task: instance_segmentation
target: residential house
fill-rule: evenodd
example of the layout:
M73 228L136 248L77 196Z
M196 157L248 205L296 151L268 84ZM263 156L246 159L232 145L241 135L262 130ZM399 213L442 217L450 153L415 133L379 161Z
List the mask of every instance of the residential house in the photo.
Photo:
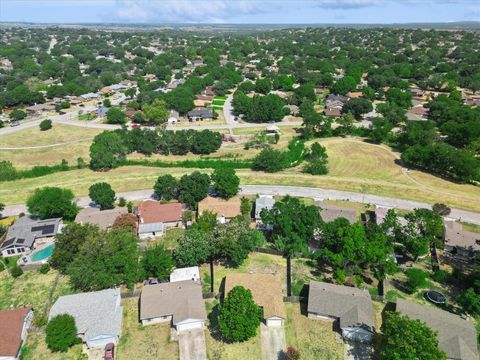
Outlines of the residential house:
M348 220L352 224L357 221L357 216L355 208L342 207L329 204L322 201L315 201L315 205L321 208L320 212L322 219L326 222L330 222L335 220L339 218L344 218Z
M107 229L111 228L117 217L128 212L126 207L118 207L113 209L101 210L98 208L89 207L81 210L77 215L74 222L81 224L91 224L96 225L102 229Z
M319 95L323 94L326 90L325 88L315 88L315 94Z
M264 312L264 320L267 327L276 327L283 326L286 315L285 307L283 301L283 296L281 282L273 275L267 274L233 273L225 277L225 296L236 286L241 286L248 289L252 292L252 296L255 303L263 308Z
M47 112L54 111L55 109L55 105L51 104L38 104L27 107L26 109L25 109L29 115L38 114L43 112Z
M102 118L106 117L108 112L109 108L108 108L104 106L98 106L96 109L96 116Z
M374 334L373 307L371 297L368 291L356 288L315 281L310 281L308 300L308 317L312 319L318 319L333 322L337 322L344 338L350 340L364 342L371 342Z
M0 311L0 360L19 360L22 346L27 336L27 332L31 325L33 318L33 309L30 307L22 307L24 308L10 309Z
M348 92L346 95L347 97L351 99L354 98L359 98L364 94L360 91L356 92Z
M300 111L298 106L296 105L286 105L285 107L289 109L290 113L290 115L294 116L298 116L299 115L299 111Z
M170 110L170 112L168 120L168 124L175 124L179 121L180 117L178 111L174 110Z
M456 260L469 262L479 255L480 257L480 233L475 233L464 229L461 223L451 220L444 222L444 233L445 255L451 257Z
M479 360L479 355L477 345L477 333L472 322L459 316L436 307L423 305L419 303L397 298L396 305L396 311L401 314L407 316L413 320L420 320L437 333L440 348L446 353L446 358L454 360Z
M89 93L81 95L80 96L81 98L88 101L91 100L97 99L100 96L96 93Z
M117 343L121 333L123 312L121 302L120 289L116 288L92 292L81 293L72 295L61 296L53 305L49 314L49 320L60 314L70 314L75 320L77 330L77 334L87 346L89 348L104 346L109 343Z
M14 256L25 253L28 250L32 250L42 243L50 241L61 229L63 225L61 218L41 220L37 220L29 216L22 216L17 221L8 228L5 240L0 246L1 256L6 257Z
M213 100L213 97L211 96L201 95L197 95L195 100L194 101L194 105L197 107L203 107L207 106L211 104Z
M223 199L209 196L199 202L198 207L198 215L200 216L204 211L209 211L217 215L217 220L221 223L226 223L231 219L237 216L241 215L241 202L239 197L234 197L228 200Z
M203 120L212 120L214 116L213 111L211 108L204 108L200 107L192 110L187 113L187 117L192 121Z
M202 95L205 96L214 97L215 95L215 93L212 86L208 86L202 91ZM212 99L213 101L213 98Z
M139 318L143 326L146 325L168 322L180 333L184 331L195 329L203 329L207 317L202 294L202 287L200 281L185 280L187 281L171 282L145 286L142 290L140 298L140 310Z
M325 108L324 113L325 116L334 117L340 117L342 113L341 112L341 108L335 107L327 107L329 108Z
M189 280L196 281L200 281L200 275L198 266L192 266L194 267L181 268L175 269L170 275L170 282L176 282Z
M275 203L275 198L274 200L273 196L267 195L261 195L256 198L255 203L255 219L258 221L262 220L260 214L263 209L267 210L271 210L273 207Z
M138 219L138 234L141 239L145 239L163 235L166 230L170 228L183 226L182 221L183 205L179 203L174 203L162 204L157 201L148 199L139 204L135 210L135 214Z
M325 101L326 107L331 107L335 105L342 106L350 99L347 96L341 95L328 94L325 98Z
M408 120L417 121L427 120L428 116L428 109L424 107L422 106L424 105L416 105L407 111L406 115Z

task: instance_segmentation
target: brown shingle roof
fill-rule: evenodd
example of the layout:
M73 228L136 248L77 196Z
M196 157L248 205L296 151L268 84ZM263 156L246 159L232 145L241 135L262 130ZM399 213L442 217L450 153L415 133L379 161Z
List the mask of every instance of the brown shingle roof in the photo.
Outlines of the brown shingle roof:
M351 224L355 223L357 219L356 210L352 208L343 207L327 204L323 202L319 201L314 203L321 208L320 214L323 220L327 222L333 221L339 218L346 218Z
M26 307L10 310L6 310L0 311L0 357L6 356L16 357L20 349L22 342L21 335L25 318L26 316L32 309L31 307Z
M201 284L197 281L188 280L171 283L163 283L155 285L148 285L143 288L140 299L140 320L152 319L159 317L172 315L172 321L174 325L188 319L195 319L206 320L206 312L202 294Z
M270 274L246 274L237 273L226 276L225 281L225 294L227 294L236 286L242 286L250 290L251 290L253 298L256 304L262 306L264 310L264 317L267 319L271 317L275 317L286 318L285 305L284 307L282 289L279 280Z
M239 197L234 197L228 200L221 199L221 198L208 197L199 202L198 207L198 211L200 215L202 212L207 211L213 212L219 216L223 216L226 218L232 218L241 214L240 206L241 202Z
M87 223L97 225L102 229L106 229L111 228L113 224L117 217L128 212L126 207L119 207L112 209L99 211L101 210L97 208L86 208L81 210L77 215L74 221L81 224Z
M463 319L459 316L443 310L430 306L423 305L410 301L397 298L396 307L396 311L413 319L419 320L426 323L429 327L438 333L439 347L445 352L448 359L474 360L478 360L477 340L476 342L477 334L474 326L470 321Z
M149 224L147 223L170 222L181 221L183 208L181 203L176 203L162 204L157 201L153 200L145 200L136 208L136 213L140 220L140 223Z

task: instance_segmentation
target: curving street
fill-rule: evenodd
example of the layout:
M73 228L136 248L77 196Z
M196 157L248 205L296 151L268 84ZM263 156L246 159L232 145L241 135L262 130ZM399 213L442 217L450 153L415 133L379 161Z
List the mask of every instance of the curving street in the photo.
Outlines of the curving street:
M414 201L374 195L328 189L309 187L288 186L266 185L242 185L240 191L240 195L254 195L258 194L286 196L287 195L325 200L325 199L334 200L350 201L359 203L370 204L384 207L411 210L418 208L431 208L430 204ZM480 225L480 213L457 209L452 209L448 219L459 220L470 223ZM123 197L129 201L136 201L148 198L153 198L154 195L152 189L148 189L121 193L117 193L117 197ZM16 205L8 205L2 212L4 216L9 216L27 212L27 208L23 203ZM80 207L87 207L91 201L87 196L77 198L77 202Z

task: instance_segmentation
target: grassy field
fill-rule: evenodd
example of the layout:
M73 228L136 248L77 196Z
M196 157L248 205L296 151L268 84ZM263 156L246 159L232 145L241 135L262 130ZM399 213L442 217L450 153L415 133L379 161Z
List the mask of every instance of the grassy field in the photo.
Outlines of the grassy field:
M22 350L21 360L87 360L87 355L82 352L82 345L80 344L74 346L70 348L67 352L63 353L60 352L54 353L49 350L45 341L45 331L40 331L40 332L29 334Z
M11 306L18 307L29 305L33 307L36 311L36 317L41 316L46 306L48 296L51 290L58 272L54 270L50 270L47 274L42 274L37 271L33 271L27 272L17 278L6 276L0 278L0 309L5 309ZM69 286L67 277L60 276L52 298L52 305L59 296L73 293Z
M122 334L117 349L117 356L118 360L141 359L158 359L173 360L178 359L178 343L170 340L170 323L142 326L138 321L138 299L133 298L131 299L123 300L122 304L124 314L122 328Z
M207 350L207 358L210 360L236 360L240 359L261 360L261 350L260 329L258 329L256 336L242 343L224 343L219 337L219 332L216 319L217 315L217 310L216 305L218 304L217 299L206 303L208 318L207 324L208 328L205 333L206 346Z
M276 174L269 174L244 170L237 171L242 184L286 185L318 187L420 201L432 204L440 201L452 207L476 211L480 211L480 188L472 185L453 183L423 172L412 170L406 171L396 162L398 155L386 147L363 142L359 139L349 138L318 139L326 147L329 155L329 174L322 176L312 176L301 172L301 167L288 169ZM168 173L178 176L193 171L193 169L160 169L132 166L101 173L96 173L86 169L60 173L33 179L26 179L13 182L3 183L0 189L0 198L5 204L23 203L34 188L47 185L69 187L79 196L86 195L88 187L93 183L99 181L109 181L116 191L124 191L151 188L157 176ZM15 164L19 161L24 166L42 163L58 163L63 158L74 161L78 156L87 156L79 150L74 152L76 146L84 146L84 151L89 151L83 143L74 145L38 150L8 152L7 158L0 150L0 159L11 159ZM227 143L217 152L209 157L214 158L237 158L241 159L253 157L259 151L254 149L244 150L242 143ZM201 158L197 155L190 154L186 156L168 156L155 155L149 158L167 161L173 161ZM282 135L277 148L283 148L295 133L292 128L282 128ZM128 158L144 158L144 155L132 154ZM251 131L251 129L235 129L235 133Z
M332 324L327 322L309 319L305 314L305 309L301 309L301 304L286 304L287 314L287 319L285 325L286 340L287 346L292 346L299 349L302 359L337 360L344 359L344 344L336 342L336 335L332 328Z
M184 229L180 228L174 228L166 231L166 232L163 236L153 240L148 241L148 246L151 247L155 246L157 244L162 244L164 245L166 249L170 249L172 250L176 248L176 245L178 240L182 235L185 231Z
M43 146L55 144L63 144L68 143L68 145L62 145L51 147L31 149L0 150L0 160L10 160L17 168L29 168L36 165L47 165L58 164L63 158L73 163L78 157L82 157L88 161L89 157L89 146L94 136L102 131L98 129L85 128L58 124L54 124L53 128L47 131L40 131L38 127L29 128L7 135L0 136L1 147L13 147L11 148Z

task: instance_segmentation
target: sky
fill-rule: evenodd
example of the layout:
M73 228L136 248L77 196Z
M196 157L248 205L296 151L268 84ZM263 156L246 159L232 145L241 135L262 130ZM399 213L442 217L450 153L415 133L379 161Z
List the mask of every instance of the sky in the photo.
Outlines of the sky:
M0 0L0 21L7 21L45 23L144 23L167 24L175 23L268 24L375 23L441 22L462 21L480 21L480 0Z

